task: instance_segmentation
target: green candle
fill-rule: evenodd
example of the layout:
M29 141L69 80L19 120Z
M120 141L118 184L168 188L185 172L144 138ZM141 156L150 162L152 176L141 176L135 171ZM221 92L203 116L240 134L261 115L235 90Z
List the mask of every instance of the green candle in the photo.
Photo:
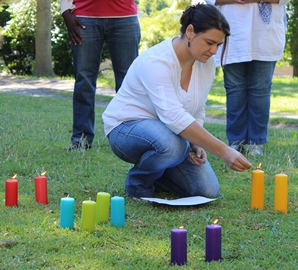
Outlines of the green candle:
M97 193L96 206L96 212L95 219L96 223L103 222L107 222L109 218L110 200L110 194L105 192L99 192Z
M93 232L95 229L95 215L96 205L95 201L89 200L87 200L82 202L81 224L81 230L89 231Z

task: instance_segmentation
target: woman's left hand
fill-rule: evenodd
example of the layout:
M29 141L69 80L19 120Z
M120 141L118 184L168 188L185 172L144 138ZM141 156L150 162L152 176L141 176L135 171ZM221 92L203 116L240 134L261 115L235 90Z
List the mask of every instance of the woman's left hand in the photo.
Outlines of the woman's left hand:
M189 154L188 159L192 164L198 165L198 166L206 163L206 160L207 156L205 150L200 147L196 146L194 147L193 145L192 150Z

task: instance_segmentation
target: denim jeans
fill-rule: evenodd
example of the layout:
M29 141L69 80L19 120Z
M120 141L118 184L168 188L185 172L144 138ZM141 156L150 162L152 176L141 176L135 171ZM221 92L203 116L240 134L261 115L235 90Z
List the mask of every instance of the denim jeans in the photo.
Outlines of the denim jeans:
M113 152L121 159L135 165L130 169L125 182L126 192L133 197L152 197L155 190L170 192L183 197L194 196L217 197L219 194L219 184L216 176L208 161L203 165L200 166L194 165L188 161L187 157L190 151L190 147L189 142L182 137L174 133L159 120L149 119L144 120L136 120L125 122L113 129L108 136L110 145Z
M258 145L267 143L268 124L270 109L270 102L272 79L276 62L256 61L237 63L225 65L223 69L224 75L224 86L226 90L227 106L227 121L226 132L229 143L229 145L238 144L258 144Z
M140 27L137 17L115 18L108 18L104 19L98 18L90 18L80 17L81 22L87 27L80 30L83 37L82 46L72 44L72 49L75 81L73 99L73 132L71 140L73 142L79 141L82 136L86 137L88 143L91 145L94 137L94 131L95 113L94 108L95 104L96 82L99 72L99 68L102 58L102 51L104 42L106 42L110 55L113 67L115 77L116 91L120 88L125 75L129 67L133 61L138 55L138 47L140 39Z

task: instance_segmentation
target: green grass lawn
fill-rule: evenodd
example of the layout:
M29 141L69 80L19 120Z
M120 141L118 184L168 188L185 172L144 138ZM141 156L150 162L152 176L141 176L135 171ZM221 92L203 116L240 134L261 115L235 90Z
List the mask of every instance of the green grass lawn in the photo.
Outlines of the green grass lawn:
M0 172L2 183L0 190L1 203L0 234L0 269L168 269L298 269L298 247L297 243L298 227L298 137L297 130L269 128L269 142L264 149L265 155L261 157L248 157L255 167L262 161L262 168L265 172L265 210L250 210L251 174L252 170L240 173L229 170L221 160L211 154L208 157L219 179L221 186L221 194L218 200L202 206L184 207L174 207L134 201L126 196L124 186L125 177L131 165L121 161L111 151L104 135L101 114L104 108L96 107L96 135L93 149L89 151L68 152L64 150L69 145L72 126L72 100L17 95L1 93L0 122L1 153ZM81 211L82 200L96 199L96 193L101 191L107 192L114 196L124 196L126 203L126 223L124 228L112 227L110 223L98 224L94 233L80 231ZM184 226L188 232L188 266L170 266L170 231L179 226ZM222 228L222 262L205 263L205 226L212 223L217 217ZM289 175L288 214L277 213L273 211L274 200L274 175L282 172ZM67 191L75 200L75 230L61 229L59 223L60 200ZM4 207L5 181L17 172L19 184L19 207ZM35 203L34 177L47 170L49 205L43 205ZM221 140L226 141L224 125L206 124L206 128ZM283 96L284 90L273 94L273 102ZM296 113L298 108L292 110L289 102L281 109ZM297 99L297 92L289 89L289 98ZM158 194L164 197L172 196L165 194ZM280 110L276 104L273 109ZM223 101L212 101L217 104ZM211 93L211 99L216 97Z

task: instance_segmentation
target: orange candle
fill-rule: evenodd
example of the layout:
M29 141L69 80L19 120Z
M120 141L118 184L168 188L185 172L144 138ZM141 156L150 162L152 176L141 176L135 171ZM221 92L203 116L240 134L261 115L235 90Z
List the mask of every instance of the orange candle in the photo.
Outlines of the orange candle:
M264 171L260 170L260 164L254 172L253 170L252 175L251 195L251 209L263 209L264 207Z
M287 213L288 195L288 176L284 174L279 174L275 175L275 180L274 199L274 210L275 212L280 211L285 214Z

